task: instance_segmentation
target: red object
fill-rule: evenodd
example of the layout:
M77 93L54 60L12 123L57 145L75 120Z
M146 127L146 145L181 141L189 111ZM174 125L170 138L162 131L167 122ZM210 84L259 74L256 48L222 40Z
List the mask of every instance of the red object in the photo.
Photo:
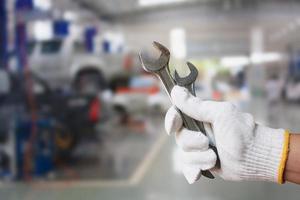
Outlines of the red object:
M151 94L155 94L159 92L159 87L155 86L151 86L153 87L145 87L137 88L121 87L117 88L117 91L115 91L119 94L130 93L138 93Z
M127 71L131 71L131 70L133 66L133 59L131 55L126 55L123 62L123 68Z
M222 93L218 91L213 91L213 92L212 96L213 100L219 101L222 100Z
M95 123L99 121L100 118L101 106L100 102L98 98L95 98L92 102L90 106L89 114L89 118L91 122Z

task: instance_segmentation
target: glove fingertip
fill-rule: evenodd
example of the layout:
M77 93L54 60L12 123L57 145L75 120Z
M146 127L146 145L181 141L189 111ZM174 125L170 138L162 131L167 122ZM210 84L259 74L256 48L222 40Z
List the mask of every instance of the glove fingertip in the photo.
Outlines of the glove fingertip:
M194 183L198 180L200 179L201 175L201 170L199 169L195 169L197 168L187 166L183 166L183 169L182 170L185 177L189 184L193 184Z
M170 135L175 132L177 132L182 126L182 122L183 124L181 117L177 111L176 110L174 106L172 106L168 111L166 114L165 119L165 129L168 135Z
M213 168L214 167L215 167L217 160L217 156L213 150L211 149L209 149L206 153L206 162L204 163L202 163L201 168L203 170L209 170Z

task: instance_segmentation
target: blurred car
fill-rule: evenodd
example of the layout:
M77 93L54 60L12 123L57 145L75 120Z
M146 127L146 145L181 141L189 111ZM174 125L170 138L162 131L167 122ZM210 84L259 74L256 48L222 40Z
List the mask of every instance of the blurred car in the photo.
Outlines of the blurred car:
M1 77L6 77L6 86L0 94L0 119L4 118L6 124L10 124L9 121L15 120L15 116L13 113L18 112L18 118L31 119L31 112L35 112L37 119L47 117L53 118L56 122L55 135L56 150L61 154L68 155L80 140L95 134L96 128L100 120L104 118L102 114L102 106L100 98L96 95L82 95L75 92L71 92L67 93L63 91L51 89L45 81L32 73L26 75L16 74L8 74L7 72L3 72ZM1 126L1 137L4 138L7 133L6 126ZM10 109L9 115L5 114ZM31 87L26 87L29 83Z
M29 65L32 71L48 83L51 88L73 87L78 91L82 93L94 93L106 87L109 81L117 79L116 77L122 76L124 57L122 53L117 54L93 53L86 52L86 47L84 41L70 36L65 38L61 37L57 37L52 39L41 41L28 41L27 50L29 54Z
M130 114L139 113L147 111L159 112L163 112L167 110L171 104L169 98L159 82L159 80L152 76L141 76L133 77L129 82L129 87L121 87L117 88L116 93L112 101L113 106L114 110L124 114Z

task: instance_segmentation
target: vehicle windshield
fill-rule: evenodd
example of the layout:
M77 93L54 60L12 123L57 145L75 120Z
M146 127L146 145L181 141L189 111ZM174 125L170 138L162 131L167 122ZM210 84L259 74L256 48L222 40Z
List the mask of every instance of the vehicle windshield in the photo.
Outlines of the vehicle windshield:
M42 54L54 54L59 52L61 48L62 44L62 41L58 39L53 40L43 41L41 44L42 49L41 50Z
M142 88L151 87L157 85L157 81L154 77L150 76L143 76L141 77L134 77L131 79L129 84L131 88Z

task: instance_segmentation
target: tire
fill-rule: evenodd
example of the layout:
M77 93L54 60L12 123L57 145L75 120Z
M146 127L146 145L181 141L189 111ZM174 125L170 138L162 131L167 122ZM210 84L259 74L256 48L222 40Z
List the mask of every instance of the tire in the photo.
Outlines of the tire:
M96 94L100 92L106 88L106 82L104 78L103 74L95 70L86 70L79 72L76 78L75 83L75 90L79 92L81 94Z
M73 150L76 146L78 142L78 136L73 132L72 132L68 129L62 126L57 126L55 130L54 140L55 142L55 147L57 154L58 157L70 157L71 154Z

